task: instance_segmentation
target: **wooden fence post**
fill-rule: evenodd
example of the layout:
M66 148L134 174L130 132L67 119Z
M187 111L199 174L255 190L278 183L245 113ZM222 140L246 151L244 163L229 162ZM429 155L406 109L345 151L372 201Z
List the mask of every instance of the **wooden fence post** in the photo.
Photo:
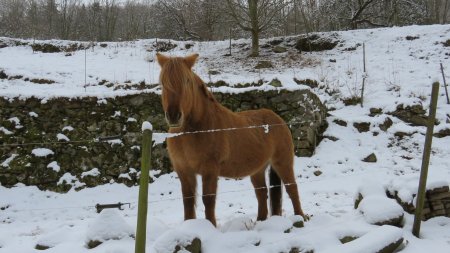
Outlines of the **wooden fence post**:
M414 221L412 232L416 237L419 237L422 214L423 209L426 190L426 185L431 149L433 134L435 119L438 96L439 87L439 83L435 82L432 86L432 92L429 112L427 129L422 161L421 170L417 195L416 206Z
M148 193L149 175L149 171L151 164L151 158L152 136L152 125L148 122L144 122L142 125L142 129L143 135L141 151L141 167L140 182L138 202L137 226L136 230L135 249L135 253L145 253L146 241L147 210L148 204Z
M367 76L366 69L366 62L365 47L365 43L363 43L363 69L364 73L363 74L363 78L361 92L360 103L361 107L363 107L364 93L365 86L366 74Z
M449 93L448 95L447 85L446 81L443 67L442 63L441 61L440 66L443 79L444 87L446 95L447 100L447 104L450 104Z

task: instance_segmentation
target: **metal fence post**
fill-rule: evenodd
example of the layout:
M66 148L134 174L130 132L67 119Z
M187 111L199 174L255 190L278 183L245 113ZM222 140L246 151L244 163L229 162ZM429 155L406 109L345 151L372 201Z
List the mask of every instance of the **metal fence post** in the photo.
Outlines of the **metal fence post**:
M416 207L413 227L412 232L416 237L419 237L422 214L424 204L426 189L426 185L431 149L433 134L435 119L438 96L439 87L439 83L435 82L432 86L432 92L428 119L428 123L423 154L419 184L416 203Z
M148 204L148 193L149 175L149 171L151 164L152 131L152 125L148 122L144 122L142 125L143 137L142 141L141 160L141 167L140 182L138 202L137 226L136 230L135 253L145 253L146 241L147 210Z

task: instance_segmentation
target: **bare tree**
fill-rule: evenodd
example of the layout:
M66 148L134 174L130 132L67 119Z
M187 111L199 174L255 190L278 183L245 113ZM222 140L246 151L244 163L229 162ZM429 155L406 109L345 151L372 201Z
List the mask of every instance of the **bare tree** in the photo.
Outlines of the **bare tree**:
M59 37L62 39L69 39L71 35L74 24L75 14L76 16L76 10L78 9L78 5L80 4L79 0L59 0L59 30L58 28L59 33Z
M250 56L254 57L259 55L259 34L273 25L274 18L282 9L290 3L290 1L262 0L227 0L227 6L229 11L229 15L233 18L238 26L243 30L251 33L252 45Z
M224 39L232 36L236 38L252 35L252 50L250 55L259 55L259 38L263 36L274 36L294 34L305 32L368 28L382 26L399 26L415 24L426 24L449 23L450 0L225 0L134 0L122 1L111 0L0 0L0 36L47 39L54 38L80 40L95 40L99 41L124 39L131 40L142 38L155 37L176 39L209 40Z

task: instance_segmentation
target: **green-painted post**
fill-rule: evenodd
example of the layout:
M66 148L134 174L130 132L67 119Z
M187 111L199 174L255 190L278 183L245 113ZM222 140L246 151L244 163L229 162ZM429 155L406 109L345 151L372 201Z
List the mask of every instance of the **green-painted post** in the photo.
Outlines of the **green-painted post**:
M151 163L152 132L152 127L149 122L145 122L142 126L143 136L142 142L141 159L141 167L140 182L138 202L137 226L136 230L135 249L135 253L145 253L146 241L147 210L148 204L148 195L149 175L149 171Z
M414 220L412 232L418 238L420 233L420 228L425 197L426 189L426 183L427 179L429 162L430 158L432 142L436 111L438 96L439 87L439 83L435 82L432 86L432 92L428 120L428 124L426 133L424 149L418 190L416 203L416 207Z

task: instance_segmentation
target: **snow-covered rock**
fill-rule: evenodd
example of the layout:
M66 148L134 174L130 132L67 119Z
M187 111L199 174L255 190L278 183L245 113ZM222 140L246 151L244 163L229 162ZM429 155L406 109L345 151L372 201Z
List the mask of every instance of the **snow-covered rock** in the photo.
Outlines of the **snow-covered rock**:
M117 210L109 209L105 209L92 221L88 224L88 228L86 236L86 244L91 246L90 248L95 245L98 246L99 244L109 240L120 240L124 238L133 237L134 235L134 229L126 222L122 216Z
M318 251L318 253L362 253L360 252L369 253L377 253L381 252L385 253L389 253L393 252L400 246L403 241L403 234L402 230L392 226L385 225L378 228L357 239L339 246L335 246L324 250Z
M37 157L45 157L51 155L55 154L54 153L52 150L45 148L36 148L32 150L32 154Z
M396 201L385 196L375 195L371 195L363 198L359 205L358 210L364 217L367 222L371 224L380 225L387 224L400 226L403 218L404 213L403 209Z

